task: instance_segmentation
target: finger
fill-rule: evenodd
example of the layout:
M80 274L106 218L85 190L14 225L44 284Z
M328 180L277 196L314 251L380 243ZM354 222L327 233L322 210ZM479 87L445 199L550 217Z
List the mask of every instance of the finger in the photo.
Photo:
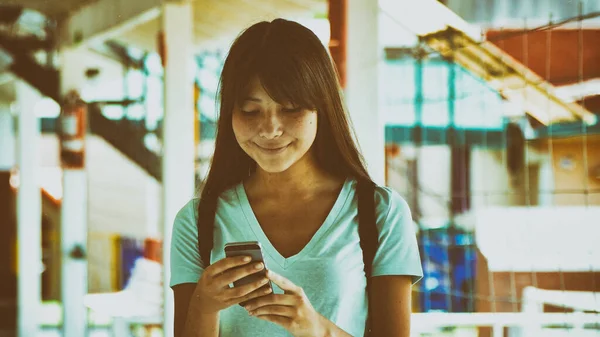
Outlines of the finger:
M238 304L241 306L245 306L248 302L249 301L272 294L272 290L271 287L264 286L260 288L259 288L247 295L233 299L230 304Z
M257 263L253 263L243 266L231 269L226 270L219 276L215 277L215 281L223 285L227 285L231 284L240 279L247 276L258 272L264 269L264 265L261 261Z
M251 311L261 307L273 305L296 306L298 305L298 301L297 297L293 295L279 294L273 294L268 296L264 296L247 302L245 306L244 306L246 310Z
M289 327L292 321L292 319L288 317L279 316L275 315L262 315L260 316L254 316L256 317L263 320L268 321L281 326L285 328Z
M298 309L296 307L279 305L267 305L269 306L264 306L251 311L248 313L252 316L271 315L275 315L284 317L293 318L297 316Z
M229 288L225 290L225 296L229 299L234 300L238 298L242 298L260 289L269 281L266 277L258 280L251 283L240 286Z
M214 277L218 276L224 272L230 269L244 265L248 264L251 260L251 256L241 256L237 257L230 257L222 259L207 267L205 271L209 276Z
M246 305L248 302L257 298L264 297L269 295L273 292L272 291L271 287L267 287L263 286L242 297L235 298L232 302L232 304L235 304Z
M302 292L301 288L300 288L286 278L268 269L267 273L267 277L271 280L278 286L287 293L288 292L296 294L301 294Z

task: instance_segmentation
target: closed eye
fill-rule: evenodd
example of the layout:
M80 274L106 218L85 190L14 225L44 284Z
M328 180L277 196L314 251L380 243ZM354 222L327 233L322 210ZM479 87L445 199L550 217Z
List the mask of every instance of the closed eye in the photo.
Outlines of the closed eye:
M242 113L246 115L254 115L259 113L259 110L253 110L249 111L241 110Z

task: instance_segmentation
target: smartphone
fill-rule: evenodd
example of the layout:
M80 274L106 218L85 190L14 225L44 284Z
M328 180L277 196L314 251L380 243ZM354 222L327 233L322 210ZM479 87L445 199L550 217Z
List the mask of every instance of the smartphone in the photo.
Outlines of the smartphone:
M254 282L266 277L267 266L264 260L260 243L257 241L248 241L244 242L239 242L227 243L224 248L226 257L246 256L250 256L252 260L250 263L262 262L265 266L261 271L256 272L234 282L234 287L240 286ZM270 288L272 294L273 288L270 280L269 282L259 289ZM245 302L239 304L243 306Z

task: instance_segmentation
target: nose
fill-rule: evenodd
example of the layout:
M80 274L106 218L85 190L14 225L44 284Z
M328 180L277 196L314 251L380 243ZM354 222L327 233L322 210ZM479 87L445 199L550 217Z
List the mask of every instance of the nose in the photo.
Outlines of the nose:
M277 138L282 135L283 131L281 122L279 118L276 113L268 113L263 115L259 131L260 136L266 139L273 139Z

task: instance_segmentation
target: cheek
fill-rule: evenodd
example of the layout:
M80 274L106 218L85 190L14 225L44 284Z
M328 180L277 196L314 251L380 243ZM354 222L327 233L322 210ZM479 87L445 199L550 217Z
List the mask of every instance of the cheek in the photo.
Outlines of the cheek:
M248 123L241 118L236 114L233 114L232 119L232 127L234 134L236 138L239 142L242 142L246 140L250 137L251 137L251 128Z
M317 132L317 121L316 114L308 116L305 120L303 120L301 124L302 132L304 136L308 140L312 142L312 141L315 137Z

